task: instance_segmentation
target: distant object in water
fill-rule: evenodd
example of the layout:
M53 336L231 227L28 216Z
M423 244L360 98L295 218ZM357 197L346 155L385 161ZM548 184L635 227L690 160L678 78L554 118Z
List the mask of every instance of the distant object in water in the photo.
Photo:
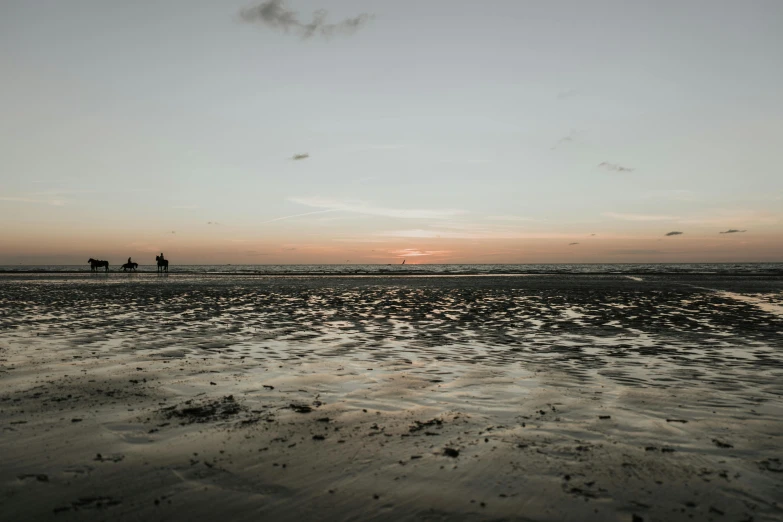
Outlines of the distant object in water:
M123 271L127 271L129 269L136 271L137 267L138 267L138 263L128 261L130 262L127 263L122 265L121 267Z
M404 259L402 263L400 264L404 265L406 260Z
M169 262L168 260L164 259L163 254L162 252L160 255L155 257L157 264L157 269L158 273L163 271L168 272L168 268Z
M104 267L106 272L110 271L109 270L109 262L105 260L98 260L91 258L88 261L91 267L91 271L94 272L100 267Z

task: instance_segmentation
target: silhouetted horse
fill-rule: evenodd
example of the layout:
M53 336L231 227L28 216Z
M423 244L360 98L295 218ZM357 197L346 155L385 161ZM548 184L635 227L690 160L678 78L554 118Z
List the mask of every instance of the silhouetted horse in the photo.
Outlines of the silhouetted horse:
M88 261L91 267L91 271L95 272L98 268L103 267L105 267L105 271L108 272L109 270L109 262L104 260L98 260L91 258Z
M123 271L130 269L134 271L136 271L138 264L139 263L131 262L122 265Z
M168 269L169 261L165 259L161 256L156 256L157 266L157 268L159 272L164 271L168 272Z

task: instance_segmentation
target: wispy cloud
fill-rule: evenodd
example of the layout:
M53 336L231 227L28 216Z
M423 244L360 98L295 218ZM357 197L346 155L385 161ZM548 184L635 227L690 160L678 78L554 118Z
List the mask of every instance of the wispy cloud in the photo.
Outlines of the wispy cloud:
M115 194L120 193L124 194L132 192L147 192L151 189L136 189L132 188L112 189L71 189L59 188L41 191L26 191L16 196L1 196L0 201L12 203L33 204L55 206L64 206L73 204L75 201L75 197L91 194ZM39 183L49 184L51 182L43 181Z
M342 211L360 214L395 218L416 219L427 219L438 220L449 219L459 215L464 214L464 212L456 209L409 209L382 207L359 201L345 201L314 197L289 198L289 201L310 207L319 208L332 211Z
M725 234L742 233L746 232L746 230L730 229L728 230L719 232L719 234Z
M87 194L91 194L109 192L113 192L111 191L90 189L54 189L50 190L33 192L29 193L34 196L63 196L68 195Z
M362 144L350 146L349 149L356 151L367 151L390 150L399 150L408 147L408 145L397 143L392 143L384 144L380 143L378 144Z
M522 222L526 222L541 221L531 217L511 215L493 215L485 217L488 220L499 221Z
M571 242L573 243L569 243L569 246L579 245L579 243L577 242Z
M655 190L648 193L645 197L652 199L663 199L677 201L696 201L698 198L694 192L689 190L673 189L669 190Z
M672 231L665 234L666 237L673 236L683 235L684 233L680 231Z
M701 216L696 216L680 221L686 224L714 226L722 227L727 223L736 223L740 222L747 225L777 225L783 222L783 213L776 211L732 208L730 209L712 209L707 211Z
M301 20L297 12L286 7L283 0L268 0L258 5L241 9L239 15L242 20L249 23L258 23L268 27L298 34L303 39L307 39L316 35L328 38L336 34L350 34L354 33L368 22L373 17L369 14L362 13L354 17L344 19L335 23L327 23L326 19L329 14L324 10L318 10L313 13L311 22L305 22Z
M327 210L322 210L303 213L296 214L292 215L284 216L261 222L258 224L263 224L275 222L294 218L299 217L330 212L333 212L340 209L325 209Z
M568 144L572 142L577 138L577 134L575 130L571 130L568 135L561 138L552 146L550 150L554 150L563 145Z
M602 215L609 218L627 221L671 221L680 219L678 216L660 215L638 214L626 213L604 212Z
M291 157L292 160L297 161L303 160L308 158L310 157L308 153L303 153L301 154L296 154Z
M415 257L432 256L446 256L452 253L451 251L443 250L438 251L434 250L403 249L399 250L390 251L389 253L399 258Z
M116 189L109 189L105 188L101 189L52 189L44 191L31 192L30 194L36 196L64 196L73 195L96 194L118 194L151 192L153 189L145 188L133 188L123 187Z
M435 239L446 238L455 239L459 238L462 239L466 238L473 239L477 239L482 237L481 235L472 233L466 233L437 230L415 229L408 229L404 230L398 230L382 232L377 235L384 237L407 238L424 238Z
M408 229L380 232L375 235L379 237L396 238L421 239L458 239L491 240L532 239L565 239L572 238L574 234L540 232L528 233L524 233L512 230L501 230L480 228L472 229L467 227L463 230L435 229Z
M607 251L607 254L612 255L657 255L669 253L664 251L649 249L620 249L618 250L611 250Z
M617 164L604 161L598 165L599 168L603 168L607 170L619 172L632 172L636 169L627 167Z
M63 206L65 203L65 201L58 199L41 199L22 197L0 197L0 201L36 204L44 204L54 206Z

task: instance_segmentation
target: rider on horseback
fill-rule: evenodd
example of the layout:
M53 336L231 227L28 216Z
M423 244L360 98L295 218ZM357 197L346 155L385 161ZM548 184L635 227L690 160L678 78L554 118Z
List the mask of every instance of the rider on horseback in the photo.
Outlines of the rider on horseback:
M159 273L161 271L169 272L168 271L168 260L165 259L162 252L159 256L156 256L157 265Z
M125 271L129 270L136 271L138 264L133 262L132 261L131 257L129 257L127 263L121 266L124 272Z

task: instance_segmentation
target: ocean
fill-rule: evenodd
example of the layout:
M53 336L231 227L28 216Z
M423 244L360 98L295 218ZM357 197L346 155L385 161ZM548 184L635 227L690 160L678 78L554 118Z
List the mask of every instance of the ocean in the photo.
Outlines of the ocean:
M373 264L273 265L236 265L232 264L210 265L170 265L169 273L202 274L315 275L471 275L516 274L666 274L783 274L783 263L592 263L588 264ZM0 266L0 273L71 273L90 272L89 264L81 265L10 265ZM138 272L157 272L156 265L139 265ZM119 264L110 266L110 272L123 272Z

